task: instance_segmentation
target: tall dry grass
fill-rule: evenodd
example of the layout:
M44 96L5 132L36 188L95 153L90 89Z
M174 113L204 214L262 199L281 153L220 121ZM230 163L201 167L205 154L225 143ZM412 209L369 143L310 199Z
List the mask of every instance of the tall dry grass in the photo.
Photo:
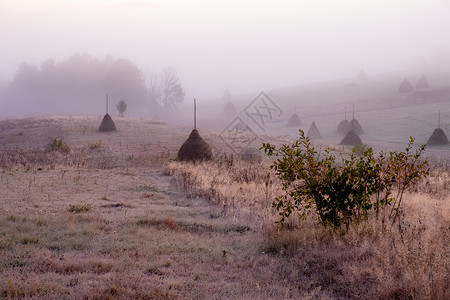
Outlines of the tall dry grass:
M277 230L273 222L277 219L276 212L270 207L274 197L282 194L280 182L268 168L270 162L264 161L259 163L226 159L213 162L191 163L170 162L166 167L166 172L176 179L180 187L193 196L205 197L220 207L223 214L233 219L246 218L252 225L262 229L264 250L293 265L297 273L279 275L300 281L299 290L306 291L304 296L328 297L360 299L447 299L450 294L449 284L450 280L449 250L450 224L450 207L448 189L449 175L445 170L436 169L431 172L430 176L411 188L405 198L401 221L394 224L382 221L382 217L371 216L367 223L352 226L346 234L333 234L321 227L312 215L302 220L292 217L284 228Z

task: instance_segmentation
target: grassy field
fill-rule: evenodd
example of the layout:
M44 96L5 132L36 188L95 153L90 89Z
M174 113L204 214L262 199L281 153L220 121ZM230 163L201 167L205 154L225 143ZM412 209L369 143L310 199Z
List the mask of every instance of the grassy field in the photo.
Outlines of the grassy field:
M428 179L421 182L406 194L402 227L384 225L373 217L367 224L352 227L346 235L333 235L310 219L300 222L293 219L284 230L275 230L276 215L271 206L272 199L281 192L279 182L269 171L267 159L250 161L227 156L210 163L194 164L179 163L174 160L178 149L190 132L190 128L175 128L143 119L115 119L119 131L115 133L97 133L101 119L94 117L54 117L2 120L0 127L0 298L73 299L407 299L447 299L449 295L449 248L450 204L448 171L437 163ZM218 147L224 144L218 138L218 132L204 129L199 131L205 139ZM56 140L62 140L66 146L51 151L48 146ZM288 137L267 137L261 137L279 144L287 141Z

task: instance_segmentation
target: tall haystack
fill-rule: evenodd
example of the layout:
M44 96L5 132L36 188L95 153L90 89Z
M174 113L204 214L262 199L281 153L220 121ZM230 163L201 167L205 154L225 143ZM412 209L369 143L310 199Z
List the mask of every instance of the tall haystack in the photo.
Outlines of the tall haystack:
M355 130L351 130L347 132L347 133L344 137L340 143L340 145L350 145L355 146L363 143L362 142L362 141L358 135L353 131Z
M343 120L338 124L337 131L338 133L345 134L349 131L351 130L351 126L349 121L347 120Z
M208 143L201 137L196 127L196 101L194 98L194 128L191 133L189 137L182 145L178 152L178 161L196 161L211 160L213 157L212 153L212 149Z
M289 119L286 125L286 126L291 127L298 127L302 125L302 123L300 118L295 112Z
M401 93L408 93L413 91L414 89L411 83L405 78L400 85L398 89L398 92Z
M106 113L98 129L99 132L113 132L117 131L117 129L114 122L111 117L108 113L108 93L106 96Z
M434 130L432 134L429 138L427 142L427 145L445 145L449 143L448 139L445 133L440 127L440 110L439 112L438 123L438 127Z
M367 78L367 76L364 70L365 69L361 69L357 76L357 79L361 81L366 80Z
M416 88L419 89L424 89L429 87L428 81L427 80L425 76L426 75L422 75L422 77L421 77L416 85Z
M114 122L111 117L108 113L106 113L98 129L99 132L112 132L117 131L117 129Z
M436 128L433 132L431 136L429 138L426 144L429 145L445 145L449 143L449 141L444 131L440 128Z
M314 121L313 121L308 131L307 136L308 137L311 139L320 139L321 137L320 133Z
M193 129L189 137L182 145L178 152L178 161L194 161L211 160L213 157L212 153L212 149L208 143L201 137L197 129Z
M349 122L350 128L350 129L354 131L354 132L358 134L362 134L364 132L358 120L354 118Z
M227 89L226 89L223 94L222 99L223 100L227 101L231 101L232 97L230 91Z
M233 103L229 100L226 104L223 110L222 115L222 116L228 120L230 120L236 117L238 114L237 110Z

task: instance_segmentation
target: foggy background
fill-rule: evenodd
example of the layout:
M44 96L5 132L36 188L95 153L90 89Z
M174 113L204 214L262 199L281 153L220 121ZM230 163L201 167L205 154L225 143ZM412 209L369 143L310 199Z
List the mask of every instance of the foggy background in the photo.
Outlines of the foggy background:
M148 78L157 75L168 65L176 71L185 93L185 102L190 102L193 97L204 101L220 99L227 88L234 95L253 93L314 82L353 77L362 69L371 74L398 72L418 74L436 72L450 72L450 0L393 0L253 1L197 1L156 0L152 1L50 0L35 1L13 0L0 0L0 117L48 114L103 114L105 94L109 93L111 101L110 111L115 110L115 104L122 99L129 103L127 115L154 117L148 102Z

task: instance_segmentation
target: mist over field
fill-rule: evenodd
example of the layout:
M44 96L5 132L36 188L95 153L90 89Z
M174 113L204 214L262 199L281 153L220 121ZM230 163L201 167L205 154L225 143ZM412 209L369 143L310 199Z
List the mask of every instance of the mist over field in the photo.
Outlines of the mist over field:
M441 0L77 0L0 0L0 299L449 299L450 291L450 163L450 0Z
M448 38L450 23L446 13L450 10L450 3L444 0L414 1L262 1L85 1L4 1L0 2L0 35L3 41L0 56L0 117L44 115L98 115L104 113L104 95L109 94L112 112L117 102L123 99L128 102L128 116L154 117L157 113L149 98L149 79L158 77L167 65L175 70L188 103L194 97L204 102L220 99L227 88L234 95L250 94L312 83L345 78L354 79L360 70L372 75L396 72L399 77L450 72L450 42ZM351 95L347 101L354 101L357 96Z

